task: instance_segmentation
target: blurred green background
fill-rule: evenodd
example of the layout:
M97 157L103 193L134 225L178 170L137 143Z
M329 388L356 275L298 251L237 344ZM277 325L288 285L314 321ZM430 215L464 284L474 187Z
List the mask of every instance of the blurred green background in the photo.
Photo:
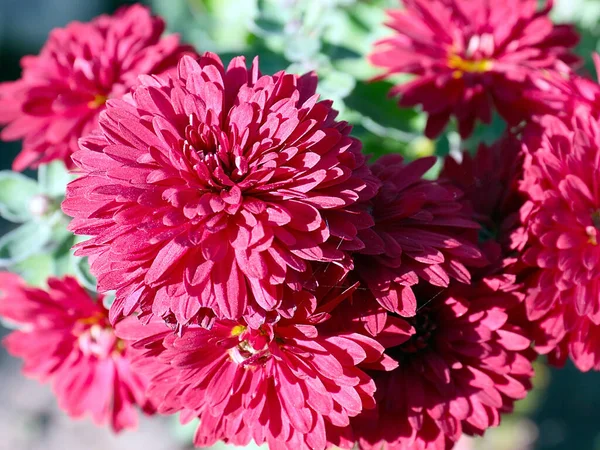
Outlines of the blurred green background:
M166 19L169 30L181 33L184 40L195 45L199 51L215 51L226 60L241 53L250 58L259 55L261 70L268 74L284 69L300 73L315 69L319 75L321 96L333 99L342 117L354 125L354 134L363 141L365 151L376 156L390 152L400 152L409 158L433 154L441 156L464 148L471 149L481 140L491 141L502 133L505 125L497 118L491 127L479 127L473 137L463 143L451 129L435 142L422 138L424 117L416 111L398 109L394 101L385 96L392 82L367 83L368 79L377 73L366 61L365 56L376 39L389 33L383 25L384 8L398 5L397 0L153 0L146 3ZM570 364L562 370L550 369L540 362L537 367L536 389L498 429L490 431L485 438L461 442L461 449L506 450L600 450L600 423L595 413L600 409L600 373L581 374ZM174 421L142 426L141 437L132 438L130 434L117 439L108 437L108 431L97 431L87 423L72 424L57 414L48 390L18 376L16 363L2 350L0 357L0 434L0 450L58 449L62 450L136 448L151 450L186 448L191 431L176 426ZM101 13L110 13L126 2L115 0L0 0L0 80L14 80L20 75L19 60L25 54L37 53L52 28L62 26L72 20L86 21ZM589 55L599 49L600 29L600 0L556 0L554 15L557 22L571 21L577 24L583 36L578 53L586 59L582 72L595 76ZM19 143L0 143L0 169L7 170L20 147ZM0 235L14 226L0 221ZM31 431L36 438L20 436ZM19 435L11 440L11 433Z

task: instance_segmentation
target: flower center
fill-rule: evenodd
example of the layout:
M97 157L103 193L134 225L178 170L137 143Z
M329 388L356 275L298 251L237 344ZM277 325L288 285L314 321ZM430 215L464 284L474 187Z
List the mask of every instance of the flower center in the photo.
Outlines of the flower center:
M244 325L238 325L233 327L230 334L233 338L238 337L240 340L238 344L228 350L229 355L232 361L247 368L255 368L263 365L268 361L271 356L269 349L270 340L266 332L262 330L248 330Z
M108 358L115 352L120 354L125 350L125 346L123 342L115 336L114 331L110 328L104 327L99 324L95 324L78 336L78 344L82 352L88 356L95 356L99 358Z
M231 335L233 337L239 336L248 328L242 325L238 325L232 328Z
M591 213L592 226L586 226L586 233L588 237L588 243L594 245L598 245L598 230L600 230L600 210L597 210Z
M108 324L105 316L102 313L98 313L88 318L78 319L73 333L77 336L77 342L80 349L86 356L95 356L99 358L106 358L111 356L114 352L121 354L125 350L125 346L124 342L117 338L112 328Z
M190 114L189 118L189 122L185 129L185 138L183 144L183 153L190 161L194 166L198 163L205 165L208 170L214 174L221 173L234 182L238 182L246 173L248 169L248 164L245 157L241 155L239 147L232 148L232 145L227 135L208 123L201 122L194 114ZM221 175L216 178L222 178Z
M434 333L437 328L435 321L431 319L430 315L425 311L420 311L417 316L409 318L404 318L414 327L415 332L410 339L398 346L386 349L386 353L392 358L401 363L415 354L431 346L431 340Z
M493 66L492 57L495 50L495 43L493 35L489 33L475 34L470 37L468 44L465 50L460 52L463 56L459 55L455 48L450 49L447 63L449 68L454 69L453 77L457 79L461 78L466 73L470 73L474 74L487 72L491 70Z
M104 95L100 94L96 94L98 95L95 95L94 99L89 102L88 103L88 107L91 109L96 109L101 107L105 104L108 99L108 97Z
M493 62L489 59L467 59L455 54L451 54L448 59L448 67L454 70L452 76L456 79L462 78L465 73L484 73L490 71L493 66Z

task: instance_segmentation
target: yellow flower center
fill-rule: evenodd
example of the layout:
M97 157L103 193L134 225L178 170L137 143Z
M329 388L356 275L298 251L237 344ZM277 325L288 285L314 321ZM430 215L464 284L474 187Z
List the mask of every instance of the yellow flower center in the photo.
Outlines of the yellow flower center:
M232 328L231 335L232 337L239 336L246 330L246 327L242 325L237 325Z
M120 339L117 338L114 351L118 354L122 354L126 349L126 345L124 341Z
M78 323L85 326L90 326L97 325L102 321L106 318L105 317L102 313L99 312L94 315L86 318L82 318L77 320Z
M448 68L454 69L453 76L456 80L460 78L466 73L484 73L490 71L493 66L493 62L489 59L485 59L473 60L465 59L460 56L455 54L451 54L448 59Z
M104 95L98 94L97 94L92 101L88 102L88 107L92 109L96 109L104 105L108 99L108 97Z

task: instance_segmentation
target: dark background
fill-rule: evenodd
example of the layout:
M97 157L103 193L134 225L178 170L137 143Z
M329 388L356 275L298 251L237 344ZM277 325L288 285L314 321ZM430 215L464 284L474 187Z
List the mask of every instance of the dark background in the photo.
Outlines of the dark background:
M539 387L534 405L523 409L523 417L529 417L536 424L539 437L533 448L548 450L600 450L600 419L596 414L600 408L600 373L581 374L570 363L565 369L544 371L549 381L546 387ZM36 54L52 28L62 26L73 20L86 21L101 13L111 13L121 5L134 2L112 0L0 0L0 81L18 79L20 72L19 60L24 54ZM20 143L0 143L0 170L8 170L20 147ZM0 352L0 385L6 380L7 367L11 368L11 377L15 375L17 365L2 348ZM4 438L0 437L0 449L20 450L38 448L33 446L4 447ZM8 414L0 414L0 421L13 419L19 412L5 411ZM0 235L13 225L0 221ZM2 398L0 409L11 408ZM493 444L494 449L517 450L512 447L498 447ZM43 416L35 420L45 423L49 420ZM68 446L60 450L79 450ZM0 432L9 424L0 424ZM28 384L27 393L33 388L33 384ZM167 2L185 0L159 0ZM109 444L111 449L117 448ZM34 172L27 175L35 176ZM483 449L489 448L484 444ZM145 449L155 448L150 446Z

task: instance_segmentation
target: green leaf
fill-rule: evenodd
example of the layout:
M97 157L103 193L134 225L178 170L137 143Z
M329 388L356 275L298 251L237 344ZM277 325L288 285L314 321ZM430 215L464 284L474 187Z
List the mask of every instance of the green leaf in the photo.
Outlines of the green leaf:
M80 257L72 256L75 260L73 265L76 276L82 285L91 291L96 292L97 288L97 282L95 277L91 274L87 257L82 258Z
M255 46L249 47L242 55L246 57L246 64L251 65L253 58L257 55L259 55L260 69L262 73L270 75L280 71L287 66L289 63L283 56L264 47L258 44ZM240 53L221 53L220 55L223 61L227 65L235 56L240 56Z
M105 308L105 309L109 310L114 302L115 298L115 294L114 292L110 292L106 294L105 293L103 300L103 305Z
M38 173L38 179L39 187L42 192L53 198L64 198L67 184L76 178L69 172L61 161L54 161L52 163L40 166Z
M36 181L19 173L8 171L0 171L0 215L11 222L21 223L30 219L32 215L29 209L29 205L31 200L40 190Z
M309 36L299 35L288 42L284 50L284 56L291 62L305 61L313 59L319 52L321 47L321 43L317 36Z
M338 45L325 42L322 46L322 52L328 56L330 60L334 61L345 60L350 60L354 63L363 58L363 55L358 53L353 50L341 45Z
M53 263L53 272L55 276L74 275L76 276L76 270L75 265L76 261L71 249L75 243L75 236L65 228L58 228L63 224L58 224L55 228L53 235L53 240L57 245L55 249L52 253Z
M353 128L353 135L361 140L363 147L362 151L366 154L372 156L371 162L386 154L406 154L409 141L379 136L360 125Z
M266 17L261 17L256 19L254 23L255 27L254 28L255 33L260 34L276 34L283 33L284 29L283 24L279 22Z
M411 133L422 133L422 121L418 112L413 109L404 109L399 107L396 99L389 98L388 93L393 86L390 82L376 82L372 83L362 82L357 82L355 87L351 93L345 99L346 106L353 109L362 115L381 127L393 129Z
M56 275L54 268L54 263L53 256L48 253L38 253L27 258L11 266L11 270L18 274L30 285L40 287L44 287L49 276Z
M208 23L208 32L218 46L220 51L227 50L238 50L243 48L247 41L250 26L257 14L257 6L255 0L245 0L241 2L238 0L205 0L206 8L210 15ZM196 18L205 11L199 9L195 11Z
M318 91L322 97L334 100L334 101L343 99L349 95L355 87L356 81L352 76L341 72L332 71L319 81Z
M10 267L10 266L23 261L33 255L42 252L45 246L51 241L52 235L52 229L46 222L29 221L8 233L3 236L0 240L0 266Z
M461 143L461 147L472 153L475 153L479 145L483 143L490 145L500 139L505 133L507 126L506 122L496 113L494 113L491 124L477 123L472 135Z

